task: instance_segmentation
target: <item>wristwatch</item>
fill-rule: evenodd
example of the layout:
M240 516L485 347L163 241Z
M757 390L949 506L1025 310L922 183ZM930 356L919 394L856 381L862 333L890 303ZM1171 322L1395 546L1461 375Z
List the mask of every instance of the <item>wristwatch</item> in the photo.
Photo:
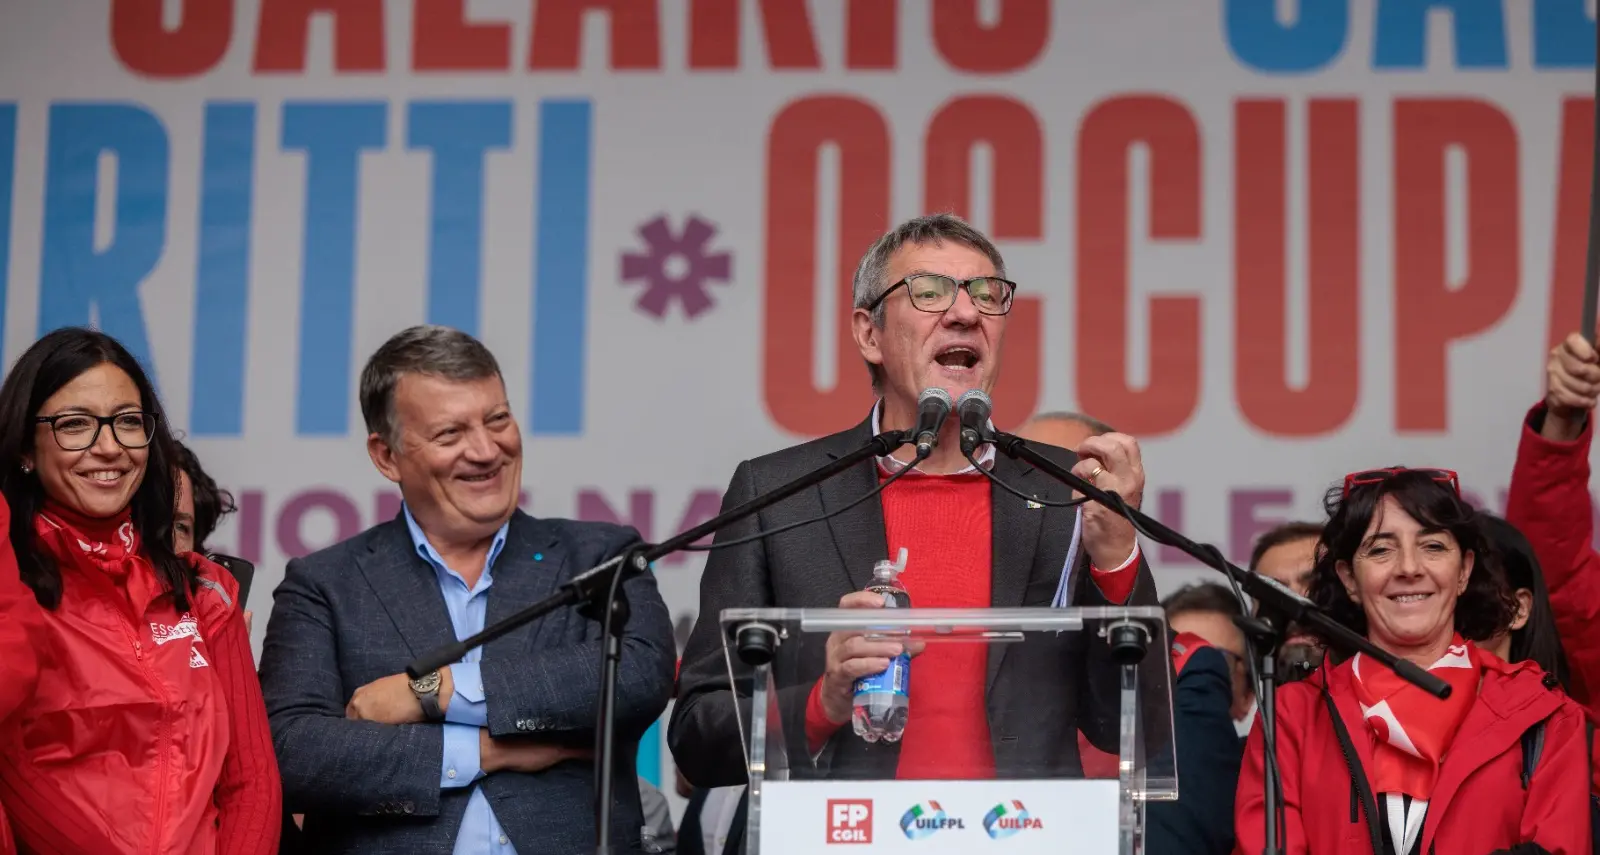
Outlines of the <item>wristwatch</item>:
M409 681L410 688L419 701L425 717L427 721L434 722L443 720L444 714L439 702L439 691L441 683L441 677L440 672L436 670L420 677Z

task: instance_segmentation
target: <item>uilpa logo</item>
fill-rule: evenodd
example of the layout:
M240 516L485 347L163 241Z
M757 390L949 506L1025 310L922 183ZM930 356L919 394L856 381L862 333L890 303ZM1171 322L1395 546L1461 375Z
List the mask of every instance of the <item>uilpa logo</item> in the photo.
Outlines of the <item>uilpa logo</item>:
M1042 829L1042 821L1031 816L1021 801L1010 801L998 804L985 815L983 822L984 829L992 839L1000 839L1011 836L1026 829Z
M859 800L839 799L828 799L827 804L828 826L827 843L832 844L870 844L872 840L872 801L868 799Z
M907 837L914 840L924 838L939 830L964 828L964 822L959 818L949 817L937 801L926 801L913 806L904 813L900 820L900 827Z

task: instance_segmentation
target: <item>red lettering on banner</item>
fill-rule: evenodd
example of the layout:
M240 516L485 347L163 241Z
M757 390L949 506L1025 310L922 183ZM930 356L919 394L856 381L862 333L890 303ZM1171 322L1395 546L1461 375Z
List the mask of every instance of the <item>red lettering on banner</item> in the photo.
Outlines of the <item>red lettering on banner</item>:
M1242 414L1260 430L1282 436L1314 436L1335 431L1353 415L1359 394L1359 219L1359 109L1357 101L1314 99L1309 103L1308 218L1307 382L1303 388L1291 388L1286 377L1289 349L1288 322L1285 103L1281 100L1241 100L1235 107L1235 297L1234 301L1235 393Z
M962 71L978 73L999 73L1019 71L1034 62L1042 53L1050 37L1052 0L1001 0L998 20L991 26L985 26L979 19L978 0L935 0L933 7L933 38L938 51L951 66Z
M469 23L465 20L466 0L415 0L412 51L412 69L419 71L461 71L510 70L511 26L506 22Z
M178 78L194 76L210 70L223 58L230 43L233 27L233 0L186 0L182 4L181 22L176 30L168 30L164 25L162 0L113 0L111 12L111 43L116 56L130 71L147 76L161 78Z
M1197 296L1149 298L1149 380L1144 389L1132 389L1126 375L1129 302L1128 154L1136 143L1149 149L1149 237L1153 240L1200 238L1201 171L1198 128L1188 109L1178 101L1156 96L1128 96L1106 100L1092 109L1080 125L1077 167L1077 246L1076 381L1081 409L1121 430L1146 439L1175 431L1194 413L1199 401L1200 359L1200 301Z
M694 70L728 70L740 68L742 0L693 0L690 8L688 66ZM848 0L845 63L849 69L868 70L895 69L898 64L898 0ZM822 63L806 0L761 0L759 7L769 64L774 69L821 69Z
M254 59L254 71L259 72L304 72L310 32L310 21L313 14L325 13L333 15L335 29L334 66L338 72L381 72L385 70L383 0L262 0Z
M578 68L583 32L583 15L590 11L605 11L610 22L610 68L617 70L648 70L660 68L661 41L658 0L540 0L535 4L529 66L533 70L574 70Z
M1559 165L1556 180L1556 217L1552 250L1550 299L1548 312L1546 349L1553 348L1580 325L1587 267L1587 248L1594 137L1594 98L1565 98L1562 111ZM1530 367L1543 365L1542 357L1537 363L1530 361Z
M1043 237L1044 189L1043 136L1036 116L1025 103L1001 96L969 96L947 102L932 118L925 136L924 212L950 210L968 219L974 219L971 205L973 148L982 143L991 149L993 210L990 221L990 237L996 240L1038 240ZM1042 323L1039 298L1023 296L1021 290L1007 319L1003 366L995 391L996 410L993 417L997 425L1016 426L1033 414L1039 400Z
M1394 219L1396 372L1395 395L1396 429L1402 432L1446 430L1449 344L1492 327L1515 302L1520 274L1519 201L1516 133L1505 113L1484 101L1400 99L1394 107ZM1453 201L1467 210L1466 277L1458 286L1448 281L1446 266L1445 197L1446 151L1458 147L1464 152L1467 166L1466 199Z
M897 0L850 0L845 55L846 67L853 70L891 70L897 67Z
M862 360L852 334L852 273L861 253L888 228L890 185L890 132L880 112L869 102L849 97L816 96L789 103L773 120L767 143L765 236L766 255L763 354L764 400L773 420L786 431L809 436L822 436L847 426L865 413L873 398L865 382L843 382L843 376ZM818 172L821 148L836 145L840 162L837 266L824 281L831 281L836 291L837 312L833 319L815 317ZM835 324L837 378L830 388L819 388L814 380L815 332L818 323Z

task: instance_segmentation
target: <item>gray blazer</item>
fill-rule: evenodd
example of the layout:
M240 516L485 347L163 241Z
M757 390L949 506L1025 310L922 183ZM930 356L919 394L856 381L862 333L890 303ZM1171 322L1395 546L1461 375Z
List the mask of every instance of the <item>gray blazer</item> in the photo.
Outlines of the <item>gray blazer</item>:
M736 695L749 721L748 688L732 691L718 615L729 607L834 608L845 594L865 588L875 562L889 557L881 502L870 499L822 523L804 526L752 543L711 552L702 577L699 617L683 655L668 741L679 768L698 787L719 787L746 783L747 777L735 709ZM1086 633L1064 633L1024 645L1000 643L988 648L986 695L997 773L1002 778L1082 775L1076 736L1080 727L1096 746L1112 752L1117 748L1118 672L1105 642ZM1030 508L1024 500L992 487L992 607L1049 607L1056 592L1072 538L1075 508ZM803 713L809 692L824 670L824 644L789 641L780 645L774 673L789 676L777 686L792 778L895 778L899 744L864 742L844 726L814 760L804 742ZM870 439L870 418L852 429L739 464L722 503L731 508L848 453ZM840 509L877 486L876 464L868 459L835 478L766 509L758 518L722 531L718 540L740 538ZM1000 455L991 472L1022 493L1059 502L1070 498L1070 490L1034 468ZM1082 549L1072 577L1072 602L1081 606L1109 605L1089 578L1087 551ZM1156 605L1158 596L1149 568L1142 558L1129 605ZM1153 642L1147 680L1161 679L1170 663L1164 644ZM1075 454L1063 448L1033 445L1067 468L1076 462ZM1158 738L1170 738L1170 718L1152 714L1145 722ZM746 680L750 669L737 665Z
M390 725L347 720L343 711L355 689L378 678L400 673L412 659L456 639L434 571L416 552L402 515L339 544L290 563L277 590L259 673L285 789L286 813L306 813L303 841L306 852L439 854L451 851L472 788L440 789L443 731L439 724ZM594 745L602 643L600 626L569 607L486 644L481 663L490 734L497 738L525 736L586 747ZM675 652L670 617L653 578L647 575L625 583L631 608L618 681L615 795L612 836L616 851L638 851L643 820L635 769L638 740L664 710L671 695ZM635 530L607 524L535 519L519 511L513 516L488 597L487 623L491 625L556 592L558 585L639 540ZM502 771L479 782L507 836L521 855L565 855L594 849L594 767L588 762L565 762L535 775Z

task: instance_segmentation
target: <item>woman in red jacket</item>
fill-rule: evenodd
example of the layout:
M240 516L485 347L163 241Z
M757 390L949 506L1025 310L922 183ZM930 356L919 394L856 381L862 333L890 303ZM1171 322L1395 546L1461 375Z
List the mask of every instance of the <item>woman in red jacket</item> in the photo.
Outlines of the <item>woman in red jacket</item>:
M38 676L37 649L42 646L43 624L38 605L31 591L21 581L9 534L9 507L0 499L0 650L5 651L0 657L0 723L7 722L15 711L32 696ZM13 855L16 849L4 811L0 809L0 855Z
M1517 606L1496 566L1476 559L1486 551L1473 508L1461 499L1455 472L1391 469L1347 475L1343 489L1333 493L1310 597L1341 622L1362 633L1378 647L1429 670L1452 688L1449 699L1431 697L1360 654L1278 690L1278 763L1282 776L1285 852L1483 855L1528 844L1558 855L1591 853L1584 715L1533 662L1508 664L1465 639L1494 637L1509 628ZM1252 732L1241 771L1235 814L1239 853L1261 852L1264 814L1264 754L1260 727ZM1538 759L1525 786L1523 736L1532 733L1541 741Z
M153 387L133 357L110 336L78 328L46 334L23 354L0 387L0 490L13 511L9 529L22 579L42 607L44 633L36 692L0 729L0 794L23 852L164 855L261 854L275 853L280 826L281 788L263 704L233 580L225 571L193 554L176 555L171 547L178 460Z

